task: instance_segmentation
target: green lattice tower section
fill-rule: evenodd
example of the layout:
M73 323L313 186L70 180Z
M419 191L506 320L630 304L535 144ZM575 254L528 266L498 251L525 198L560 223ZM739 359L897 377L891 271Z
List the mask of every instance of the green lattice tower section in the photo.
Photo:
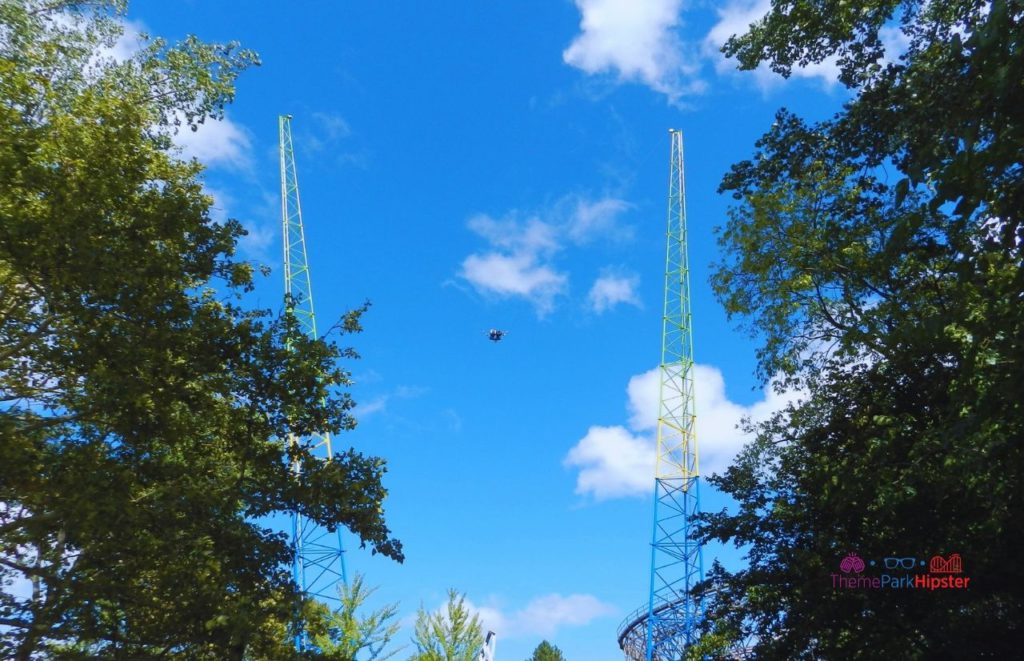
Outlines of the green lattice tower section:
M698 623L702 616L701 603L690 592L703 577L702 548L692 535L695 516L700 511L698 453L695 431L694 374L684 171L682 132L671 130L671 144L662 354L660 368L660 391L655 478L655 499L650 591L645 631L645 656L648 661L683 659L688 647L696 641Z
M290 115L280 115L279 120L279 133L286 310L295 317L303 331L312 337L317 337L310 271L308 263L292 136ZM330 605L337 605L339 582L347 582L344 558L340 531L330 532L295 511L292 515L292 542L295 556L292 577L304 592ZM322 460L330 461L333 457L330 433L302 438L292 435L286 440L290 445L305 444ZM296 474L301 470L297 463L291 467ZM304 644L297 638L296 645L300 647Z

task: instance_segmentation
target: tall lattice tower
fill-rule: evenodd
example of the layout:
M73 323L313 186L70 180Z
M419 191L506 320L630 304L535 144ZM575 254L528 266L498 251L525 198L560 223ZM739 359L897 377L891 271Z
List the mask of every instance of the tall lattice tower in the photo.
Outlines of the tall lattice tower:
M294 315L303 331L313 337L317 337L310 273L307 257L292 137L290 115L280 115L279 120L279 132L285 289L287 312ZM347 581L340 529L332 533L295 511L291 517L291 533L294 552L293 578L303 592L329 604L338 604L338 583ZM305 438L290 435L287 441L290 445L304 443L309 445L315 455L328 462L333 456L330 433ZM306 644L300 635L295 638L296 647L301 649ZM300 467L294 463L292 471L299 473Z
M670 130L671 148L662 350L660 369L660 403L657 431L654 514L649 602L620 626L619 644L627 658L639 661L678 661L685 657L686 649L696 641L698 624L703 615L701 602L690 591L703 577L702 548L693 537L694 517L700 511L699 491L698 448L695 433L694 370L686 222L682 132Z

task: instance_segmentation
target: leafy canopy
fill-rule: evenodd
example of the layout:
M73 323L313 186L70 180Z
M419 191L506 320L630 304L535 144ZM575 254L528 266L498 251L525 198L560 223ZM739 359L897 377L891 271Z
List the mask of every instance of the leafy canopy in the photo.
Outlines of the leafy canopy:
M304 337L291 315L246 308L243 295L254 287L253 267L235 257L236 241L245 233L238 221L213 222L198 163L181 160L173 146L172 135L221 116L239 71L258 62L255 55L232 44L205 44L192 37L174 46L155 38L127 61L102 55L121 31L118 15L125 3L13 0L0 4L0 466L0 657L79 657L288 658L284 628L306 626L295 615L308 611L285 569L292 557L286 537L260 521L293 510L329 528L346 527L374 550L401 561L403 552L382 519L384 461L348 449L324 464L302 445L285 454L283 437L352 428L349 376L338 360L357 356L329 340ZM336 327L342 333L359 331L362 308L347 314ZM292 460L303 468L297 478L288 468Z
M420 606L415 624L413 642L416 648L416 652L409 661L476 661L477 655L484 642L482 627L478 616L472 613L466 605L464 596L452 588L448 594L448 600L443 610L431 613Z
M565 657L559 648L545 640L540 643L527 661L565 661Z
M398 612L398 604L386 605L365 615L360 614L366 602L376 590L366 587L364 577L358 573L349 584L339 584L340 606L331 612L322 603L314 602L321 615L314 622L310 637L312 645L324 659L344 661L383 661L394 656L399 650L390 651L386 649L400 628L400 623L393 621Z
M755 438L726 473L709 480L738 501L735 510L704 515L703 538L728 540L747 549L749 567L733 573L717 565L709 575L712 600L701 654L752 639L756 654L768 658L939 657L1012 656L1024 637L1024 574L1014 558L1024 539L1024 417L1021 405L1024 326L1022 246L1024 103L1024 3L1014 1L890 2L847 3L776 0L766 18L728 42L724 50L748 69L764 62L781 73L834 55L853 97L834 118L813 125L782 109L750 159L735 165L720 186L735 202L719 235L724 255L711 282L720 300L760 341L759 374L800 388L804 398L755 430ZM840 560L852 551L867 559L961 554L970 590L843 590L832 585ZM883 36L902 33L905 52L881 58Z

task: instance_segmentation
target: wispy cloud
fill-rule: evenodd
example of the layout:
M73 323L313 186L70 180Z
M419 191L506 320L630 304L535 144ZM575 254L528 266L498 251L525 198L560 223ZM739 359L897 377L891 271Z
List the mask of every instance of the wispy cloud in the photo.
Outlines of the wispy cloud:
M329 140L337 140L345 138L351 135L352 131L350 126L346 119L336 112L313 112L313 118L322 129Z
M589 243L599 237L609 238L618 241L628 241L634 237L634 227L623 224L620 219L623 213L632 208L630 204L623 200L611 197L606 197L596 200L581 198L575 200L566 233L570 240L581 245Z
M363 403L357 403L355 412L358 418L366 418L374 414L385 410L387 403L390 398L390 395L379 395Z
M597 279L592 286L588 295L588 302L592 310L599 314L611 309L620 304L625 304L642 307L637 290L639 283L639 276L634 274L624 274L606 273Z
M228 219L228 209L233 201L230 195L225 191L221 189L212 187L208 182L204 182L203 187L203 192L213 200L210 210L210 217L217 222L222 223Z
M522 297L531 302L541 316L553 310L555 299L566 291L568 275L559 271L549 261L561 247L555 237L555 228L535 217L521 223L513 219L498 220L482 214L470 220L468 227L489 242L492 250L470 255L463 260L460 275L480 293L504 297Z
M187 127L182 127L173 137L174 142L182 151L184 158L195 158L208 167L223 167L242 170L251 167L251 143L247 130L226 116L218 120L208 118L193 131Z
M580 33L563 53L563 61L590 74L613 74L621 82L640 82L665 95L674 103L687 94L701 93L705 85L697 76L700 66L695 57L685 54L688 49L678 34L683 0L574 0L581 14Z
M238 249L247 258L265 264L271 261L270 249L275 243L278 237L276 226L268 222L261 222L250 217L243 224L246 234L238 239ZM208 181L204 181L203 186L204 193L212 198L213 202L210 208L210 216L213 221L223 223L229 218L233 217L232 210L236 208L237 201L233 195L222 188L211 186ZM267 215L261 211L257 216Z
M447 425L449 431L456 433L461 432L463 424L463 422L457 411L451 408L447 408L442 410L441 414Z
M241 200L220 186L213 187L208 181L204 181L204 192L213 198L210 214L213 221L222 222L229 218L237 218L241 220L247 234L239 238L238 245L240 253L249 259L268 266L278 264L280 258L273 254L279 247L278 240L280 230L276 216L280 209L280 200L272 194L267 192L257 195L251 192ZM244 211L239 213L239 206Z
M358 403L354 411L357 418L364 419L370 416L387 410L389 404L395 400L412 399L419 397L426 393L428 389L417 386L410 386L400 385L391 391L371 398L364 402Z
M573 594L564 596L556 592L531 599L523 608L507 613L495 606L476 606L467 600L466 605L479 616L484 628L497 633L500 638L539 637L552 636L561 628L584 626L594 620L616 614L617 610L612 606L589 594Z
M569 274L557 267L555 257L570 245L583 246L603 236L618 242L632 240L632 228L622 223L619 216L632 205L611 196L595 200L577 196L565 196L542 214L532 215L524 219L514 211L499 219L482 213L467 222L469 229L488 242L488 249L470 254L462 262L458 275L481 294L501 298L521 298L530 302L541 317L555 309L557 299L568 292Z
M584 437L574 445L563 460L565 466L577 470L576 493L599 501L623 497L648 495L654 484L655 438L659 409L660 368L655 368L631 378L627 387L629 420L626 426L591 426ZM725 382L720 370L712 366L697 364L694 369L694 386L697 416L696 436L700 449L700 470L703 475L723 472L747 440L739 426L744 417L756 422L765 420L801 395L795 392L780 394L770 387L765 391L761 400L751 405L741 405L729 400L725 392Z
M301 132L301 138L298 143L305 152L315 155L329 150L337 164L348 163L361 167L365 166L366 153L351 153L351 146L342 144L353 136L353 130L348 120L336 111L318 111L311 114L312 122L304 122L304 127Z
M247 234L238 240L239 247L245 255L262 263L266 263L271 260L270 249L276 241L278 236L277 231L268 225L249 222L244 224Z

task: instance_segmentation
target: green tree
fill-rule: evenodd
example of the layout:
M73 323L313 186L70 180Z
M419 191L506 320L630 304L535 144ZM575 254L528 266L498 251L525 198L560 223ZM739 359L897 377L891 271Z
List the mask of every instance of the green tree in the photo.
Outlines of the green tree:
M1024 571L1016 558L1024 538L1024 412L1021 405L1024 326L1022 247L1024 108L1024 6L1021 2L955 0L941 3L880 0L858 3L775 0L768 16L723 49L748 69L765 62L780 73L834 56L853 97L835 117L812 125L783 110L750 159L734 166L720 187L736 200L720 238L724 256L712 280L719 299L760 339L759 374L802 389L803 399L756 429L754 439L728 471L710 481L737 500L736 510L705 514L702 535L745 547L750 566L734 573L715 566L706 585L714 588L706 638L709 648L752 635L758 656L769 658L1000 658L1014 655L1024 640ZM868 560L960 553L971 582L968 590L845 590L832 587L840 562L851 551ZM903 54L882 59L884 29L902 31L907 47Z
M413 641L417 652L411 657L411 661L476 661L476 657L484 641L481 623L477 615L471 613L465 604L465 597L452 588L448 594L448 601L443 611L429 613L421 606L417 613Z
M132 58L119 62L97 55L119 35L122 1L6 0L0 4L0 467L0 658L82 657L227 659L286 658L291 654L283 628L303 626L295 614L309 612L286 570L292 555L286 536L262 522L285 511L296 511L329 528L346 527L377 552L402 560L401 548L382 520L384 461L350 450L323 464L306 447L284 448L281 438L351 428L349 376L338 361L356 355L331 340L305 338L291 315L247 308L243 296L254 286L252 265L234 258L236 241L244 232L238 221L212 222L198 164L179 159L171 136L222 114L239 71L257 61L252 52L189 38L176 46L154 39ZM342 333L359 331L361 309L347 314L335 327ZM303 467L298 478L288 468L293 461Z
M352 580L350 585L340 584L340 605L334 612L324 612L318 630L311 637L313 645L325 658L341 661L383 661L394 656L398 652L385 650L400 628L400 624L393 621L398 611L397 604L387 605L364 616L358 612L376 589L366 589L363 576L358 573ZM326 606L316 603L322 610L327 611Z
M540 643L527 661L565 661L564 655L558 647L545 640Z

